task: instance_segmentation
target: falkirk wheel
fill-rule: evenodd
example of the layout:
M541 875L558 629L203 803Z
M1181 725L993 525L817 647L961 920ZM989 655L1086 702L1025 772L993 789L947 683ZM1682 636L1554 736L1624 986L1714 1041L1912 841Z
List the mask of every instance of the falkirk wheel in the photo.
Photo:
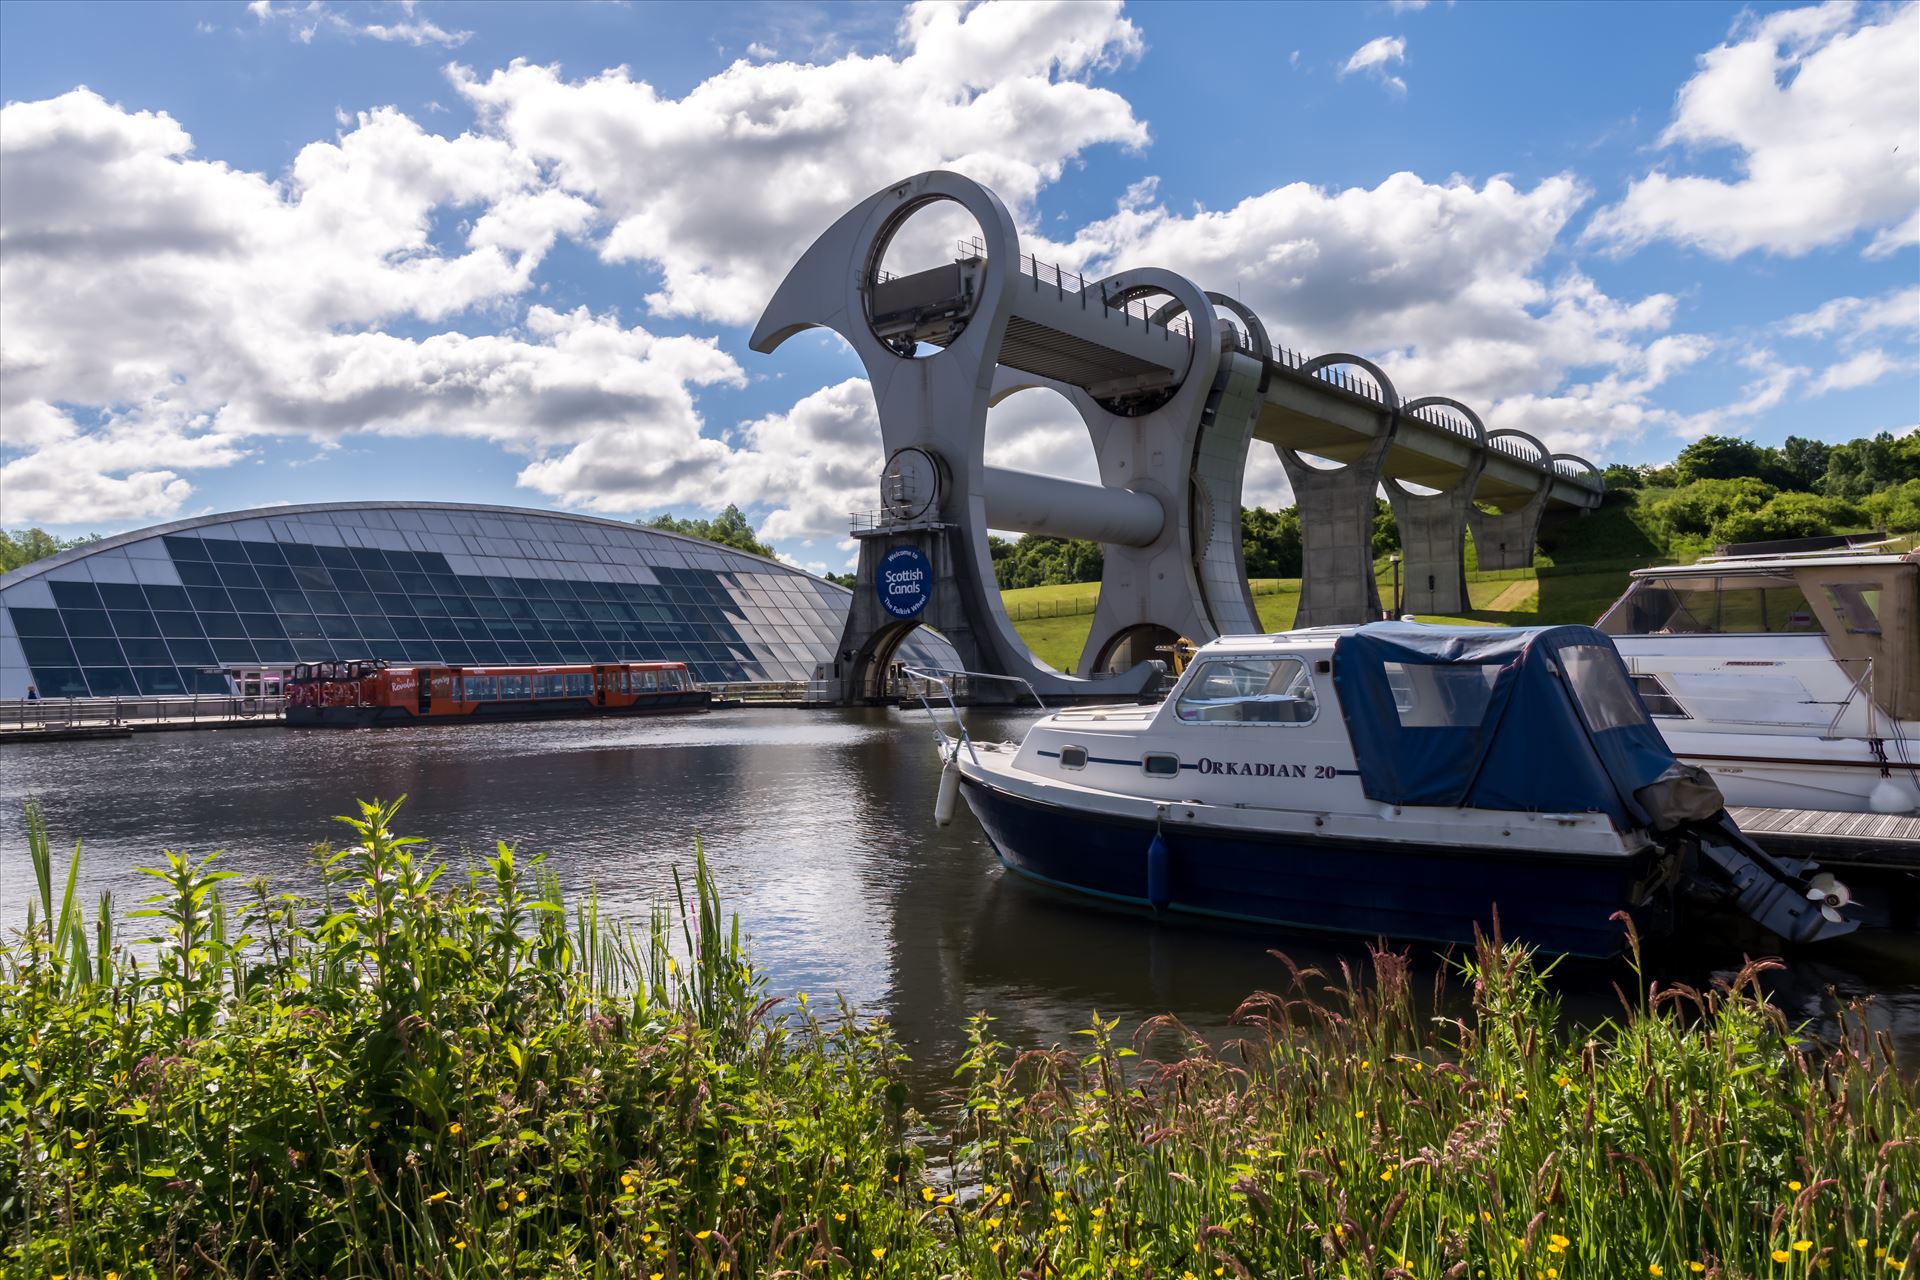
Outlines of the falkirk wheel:
M751 335L752 349L767 354L804 329L825 326L845 339L861 359L875 398L882 437L877 511L854 519L859 555L851 608L828 676L836 701L855 703L884 697L895 652L915 626L931 626L953 643L967 672L1005 678L969 684L975 702L1025 700L1020 681L1047 699L1124 699L1149 693L1162 674L1152 660L1174 639L1260 632L1241 549L1241 490L1249 448L1271 443L1293 475L1300 458L1287 433L1297 419L1319 422L1357 447L1324 445L1308 430L1303 449L1347 462L1330 492L1363 500L1369 528L1376 484L1393 476L1385 457L1413 421L1442 439L1405 474L1438 497L1415 503L1413 490L1388 486L1442 553L1451 529L1453 559L1438 566L1440 579L1459 581L1458 550L1491 435L1464 406L1437 398L1402 407L1382 373L1355 356L1300 362L1275 351L1253 312L1170 271L1147 268L1091 280L1023 257L1011 216L991 190L957 173L933 170L880 190L840 217L796 262ZM989 529L1090 539L1103 545L1104 573L1090 633L1075 672L1059 672L1032 655L1003 607L988 544ZM1051 387L1076 408L1093 444L1098 485L986 465L986 418L991 405L1027 387ZM979 235L950 263L898 277L881 269L889 247L914 215L945 201L961 207L978 223ZM1320 529L1304 529L1309 586L1353 616L1303 617L1302 624L1378 617L1370 555L1332 554ZM1541 453L1518 493L1548 492L1556 465L1578 498L1573 465ZM1430 403L1461 410L1462 419L1405 413Z

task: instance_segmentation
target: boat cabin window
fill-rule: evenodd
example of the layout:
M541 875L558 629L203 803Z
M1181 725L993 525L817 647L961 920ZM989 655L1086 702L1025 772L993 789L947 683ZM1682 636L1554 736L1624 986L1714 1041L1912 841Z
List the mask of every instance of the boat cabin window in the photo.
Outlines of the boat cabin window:
M1438 665L1406 664L1391 661L1382 663L1401 728L1478 726L1483 722L1493 686L1504 668L1501 664L1450 663Z
M1088 762L1088 750L1083 746L1063 746L1060 751L1059 756L1061 767L1071 769L1083 769Z
M1181 768L1178 757L1169 753L1145 753L1142 763L1144 771L1148 776L1163 777L1177 777Z
M1750 574L1719 576L1689 575L1636 579L1624 597L1609 610L1596 626L1607 634L1746 634L1819 633L1822 627L1798 584L1788 575Z
M1656 676L1649 674L1633 674L1632 679L1635 688L1652 716L1688 719L1692 717Z
M1213 723L1303 724L1314 721L1317 709L1313 680L1305 664L1296 657L1243 656L1211 658L1198 665L1185 684L1175 708L1181 721Z
M1881 587L1876 583L1836 583L1825 586L1828 596L1834 610L1850 635L1880 635L1882 631L1878 615Z
M1595 732L1646 723L1646 714L1615 651L1600 645L1570 645L1559 650L1558 658L1575 699Z

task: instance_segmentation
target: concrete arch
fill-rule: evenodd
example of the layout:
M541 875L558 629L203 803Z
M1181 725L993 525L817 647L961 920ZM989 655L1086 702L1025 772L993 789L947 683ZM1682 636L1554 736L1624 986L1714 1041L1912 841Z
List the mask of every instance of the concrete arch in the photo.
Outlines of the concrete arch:
M1578 473L1565 473L1571 478L1584 483L1586 478L1591 478L1593 489L1604 491L1605 485L1601 469L1583 457L1569 453L1556 453L1551 455L1550 461L1554 464L1565 462L1579 469Z
M1491 449L1495 440L1509 438L1521 441L1533 449L1541 476L1535 492L1521 504L1511 509L1492 513L1483 511L1476 505L1470 505L1466 513L1468 528L1473 538L1478 568L1485 570L1511 570L1531 567L1538 531L1555 478L1551 453L1537 437L1515 428L1503 428L1488 432L1487 441Z

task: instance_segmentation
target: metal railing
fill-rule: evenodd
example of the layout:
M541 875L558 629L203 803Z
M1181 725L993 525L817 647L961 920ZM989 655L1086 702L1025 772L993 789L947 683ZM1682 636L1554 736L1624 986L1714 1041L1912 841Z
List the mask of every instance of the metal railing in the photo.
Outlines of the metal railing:
M954 759L963 745L975 764L979 763L978 756L965 727L956 696L955 684L958 679L995 681L1018 684L1025 688L1043 712L1047 710L1044 702L1029 681L1021 677L952 669L925 668L905 666L904 673L921 682L917 697L927 714L939 740L939 750L944 761ZM942 698L953 718L957 736L950 737L940 722L931 693Z
M162 696L17 699L0 701L0 729L107 727L165 724L199 724L246 723L280 719L284 709L283 696L184 695Z
M831 682L823 679L792 681L751 681L712 683L705 686L717 699L737 701L744 705L765 704L781 704L797 702L826 702L832 699Z
M1120 304L1113 302L1104 293L1089 295L1087 289L1088 282L1082 271L1068 271L1058 262L1043 262L1031 253L1021 254L1015 267L1019 274L1029 278L1036 289L1050 285L1055 289L1057 296L1064 299L1070 294L1086 301L1097 296L1103 311L1120 316L1123 324L1139 323L1147 329L1159 328L1166 336L1180 336L1192 341L1192 321L1184 312L1165 320L1158 318L1163 308L1140 298ZM961 258L986 257L986 245L978 237L959 241Z

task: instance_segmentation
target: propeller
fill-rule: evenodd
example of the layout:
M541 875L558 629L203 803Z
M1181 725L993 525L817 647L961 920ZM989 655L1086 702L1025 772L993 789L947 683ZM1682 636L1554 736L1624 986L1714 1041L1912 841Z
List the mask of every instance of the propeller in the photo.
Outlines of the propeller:
M1844 919L1840 909L1852 903L1852 894L1845 884L1837 880L1831 873L1821 872L1811 878L1805 895L1807 899L1819 903L1822 916L1830 922L1839 923Z

